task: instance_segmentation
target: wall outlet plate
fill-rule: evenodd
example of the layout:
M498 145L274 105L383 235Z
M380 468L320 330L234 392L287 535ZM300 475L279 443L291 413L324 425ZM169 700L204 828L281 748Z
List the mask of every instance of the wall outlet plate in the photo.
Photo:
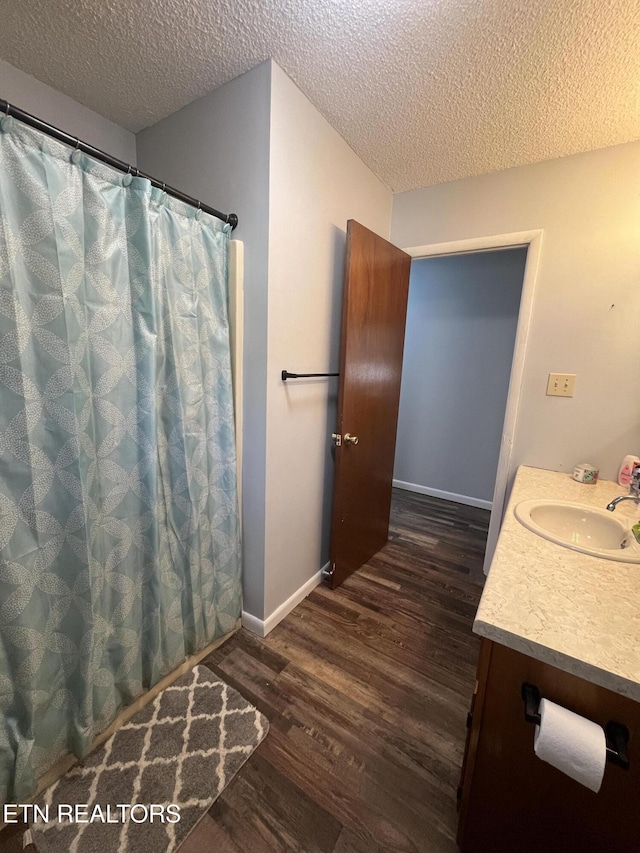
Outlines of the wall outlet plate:
M547 396L574 397L574 393L576 374L570 374L550 373L549 375L546 393Z

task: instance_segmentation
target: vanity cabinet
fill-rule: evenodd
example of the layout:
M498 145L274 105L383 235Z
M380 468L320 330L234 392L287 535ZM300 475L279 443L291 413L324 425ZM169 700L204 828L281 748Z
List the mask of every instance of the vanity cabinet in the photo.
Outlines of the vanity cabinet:
M560 851L564 853L638 853L640 849L640 703L608 690L483 637L472 705L461 781L458 841L462 853L534 853ZM629 730L628 756L630 768L624 769L608 761L600 791L596 794L536 757L533 750L534 725L525 720L521 689L524 681L539 687L540 695L604 726L611 720L624 724Z

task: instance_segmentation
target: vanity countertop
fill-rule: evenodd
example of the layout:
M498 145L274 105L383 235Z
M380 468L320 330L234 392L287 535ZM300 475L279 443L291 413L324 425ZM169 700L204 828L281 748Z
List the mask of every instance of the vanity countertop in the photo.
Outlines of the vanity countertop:
M626 489L611 481L599 481L595 486L576 483L568 474L522 466L518 470L491 566L474 623L475 633L640 702L640 564L617 562L580 553L550 542L525 528L514 516L514 507L521 501L531 499L566 500L603 509L613 497L626 493ZM628 500L617 507L616 516L638 521L638 508Z

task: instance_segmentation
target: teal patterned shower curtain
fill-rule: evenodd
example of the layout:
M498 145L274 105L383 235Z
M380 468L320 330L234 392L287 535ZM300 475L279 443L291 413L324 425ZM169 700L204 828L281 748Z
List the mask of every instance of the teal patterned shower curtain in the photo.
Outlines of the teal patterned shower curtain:
M185 658L234 627L241 610L239 534L227 295L229 226L154 189L148 180L116 171L7 117L0 124L0 800L17 803L33 793L36 778L67 751L81 757L118 712Z

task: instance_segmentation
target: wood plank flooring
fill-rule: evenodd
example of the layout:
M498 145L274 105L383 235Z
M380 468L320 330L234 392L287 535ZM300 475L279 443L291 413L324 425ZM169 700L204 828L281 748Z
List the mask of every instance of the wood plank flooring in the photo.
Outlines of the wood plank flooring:
M394 489L389 544L335 592L320 586L262 641L243 630L203 662L260 708L270 720L270 735L211 808L206 818L182 847L180 853L286 851L346 853L350 851L455 851L456 797L479 644L470 630L484 580L482 566L489 512Z
M455 851L456 796L479 643L470 630L484 580L482 566L489 512L394 489L389 544L335 592L321 585L263 640L242 630L203 662L262 710L270 720L270 734L225 790L181 848L181 853L254 853L284 851L311 853L360 853L376 851ZM0 839L2 853L20 850L15 830Z

